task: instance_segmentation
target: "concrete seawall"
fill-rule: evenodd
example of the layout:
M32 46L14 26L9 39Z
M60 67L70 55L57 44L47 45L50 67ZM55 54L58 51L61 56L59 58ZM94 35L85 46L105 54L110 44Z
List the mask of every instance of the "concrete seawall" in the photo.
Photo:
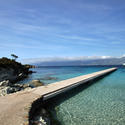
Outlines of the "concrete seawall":
M30 90L18 92L13 94L8 95L4 97L0 97L0 125L27 125L29 124L29 120L32 115L31 114L35 112L35 109L39 107L42 104L39 102L46 100L71 89L85 83L96 79L106 75L116 70L118 68L111 68L109 69L93 73L86 75L81 76L58 82L53 83L48 85L35 88Z

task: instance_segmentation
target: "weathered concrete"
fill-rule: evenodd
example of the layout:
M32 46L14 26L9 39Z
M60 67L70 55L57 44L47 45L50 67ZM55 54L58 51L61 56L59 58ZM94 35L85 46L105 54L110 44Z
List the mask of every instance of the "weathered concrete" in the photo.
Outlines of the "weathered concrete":
M28 125L28 114L32 104L34 101L41 97L45 100L52 97L57 95L58 94L66 91L67 90L77 86L81 84L86 83L86 82L94 79L98 77L103 76L107 74L116 70L116 68L112 68L110 69L109 69L97 72L90 74L77 77L50 84L45 86L38 87L30 90L19 92L5 96L6 97L0 97L0 125Z
M4 97L0 97L0 125L28 125L28 113L30 109L30 107L33 101L39 98L41 96L31 93L33 92L29 92L27 91L25 92L16 92L18 93L8 95Z
M46 86L42 86L34 89L33 93L35 94L39 94L42 95L44 100L45 100L52 97L53 96L54 96L71 88L75 87L79 85L87 82L96 78L104 75L108 73L112 72L116 70L116 68L111 68L106 70L105 70L89 74L73 78L65 80L58 82L53 83Z

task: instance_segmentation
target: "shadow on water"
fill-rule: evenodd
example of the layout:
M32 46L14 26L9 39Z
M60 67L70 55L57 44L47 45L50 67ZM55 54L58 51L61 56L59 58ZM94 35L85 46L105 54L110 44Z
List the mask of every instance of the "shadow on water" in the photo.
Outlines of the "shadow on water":
M52 98L45 101L44 102L45 108L49 111L50 115L51 113L52 125L63 125L58 121L57 117L56 112L56 107L62 103L63 102L74 96L84 90L91 86L91 85L97 83L95 82L99 81L107 75L109 74L110 76L110 73L109 73L105 75L90 81L85 83L86 84L82 84L77 87L65 92L58 95Z

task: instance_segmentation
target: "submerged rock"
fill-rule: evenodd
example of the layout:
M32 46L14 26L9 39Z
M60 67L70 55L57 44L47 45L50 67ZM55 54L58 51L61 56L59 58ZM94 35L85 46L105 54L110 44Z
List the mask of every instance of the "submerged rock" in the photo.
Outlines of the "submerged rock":
M43 116L38 116L34 119L34 123L37 123L37 125L47 125L46 121L41 117Z
M29 122L33 123L30 125L51 125L50 116L48 112L47 113L47 109L46 111L45 109L40 107L40 108L37 112L36 110L37 114L38 115L34 116L34 118Z
M59 78L55 77L45 76L47 77L41 78L39 79L41 80L57 80Z
M39 80L32 80L29 84L34 87L36 87L44 85L44 83Z

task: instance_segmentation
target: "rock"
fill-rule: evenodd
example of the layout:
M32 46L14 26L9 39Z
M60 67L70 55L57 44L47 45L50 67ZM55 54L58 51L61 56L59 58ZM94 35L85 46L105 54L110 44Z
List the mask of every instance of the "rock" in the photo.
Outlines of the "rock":
M29 77L27 76L29 75L21 73L13 79L11 81L15 83L16 82L24 79L25 78Z
M2 88L4 87L0 88L0 96L3 96L7 94L7 89L9 88L6 87Z
M36 66L27 64L24 66L27 68L36 68Z
M7 94L16 92L20 90L20 88L12 87L8 87L8 93Z
M45 84L39 81L41 80L32 80L29 84L34 87L36 87L44 85Z
M28 71L30 70L21 64L15 65L17 64L7 65L6 63L6 67L4 67L0 66L0 82L4 80L8 80L12 83L15 83L28 77L29 76L27 75L32 73L32 71Z
M47 76L43 78L40 78L40 80L57 80L59 78Z
M9 83L8 87L7 84L5 81L1 84L7 85L5 86L1 86L0 89L0 96L4 96L8 94L12 93L23 90L28 90L32 88L30 84L11 84ZM7 80L7 82L8 82L8 81Z
M10 81L9 80L5 80L1 82L0 83L0 96L6 96L4 95L12 93L23 90L28 90L35 87L40 86L44 85L43 84L43 83L39 81L41 80L34 80L27 84L19 84L15 83L17 84L12 83L14 84L10 83Z
M0 67L0 83L2 81L11 79L11 77L16 76L12 74L14 74L14 70L11 68L6 68Z
M0 94L1 96L5 96L7 94L15 92L14 88L8 87L3 87L5 88L0 89Z
M47 112L43 107L40 112L40 114L46 115L47 113Z
M31 87L29 88L33 88L31 84L30 86L29 82L28 84L23 84L23 88L25 89Z
M28 74L33 72L28 69L33 68L34 68L34 66L28 65L28 66L20 64L22 63L17 62L14 60L9 59L4 57L5 58L0 58L0 95L4 95L15 92L22 90L33 88L34 85L34 87L38 86L43 85L37 81L37 82L30 84L25 85L23 84L17 84L18 81L22 80L27 77L28 77Z
M24 84L12 84L11 87L23 88L24 86Z
M36 118L35 116L34 122L39 124L36 125L47 125L46 121L41 117L43 116L37 116Z
M1 82L0 81L0 86L9 86L11 83L10 84L9 80L5 80Z
M23 75L23 73L21 73L18 75L19 77Z
M32 125L50 125L51 124L50 120L50 116L48 112L43 108L39 109L40 110L36 113L39 113L35 116L34 116L33 120L30 121L34 124Z
M30 87L26 87L28 88L24 88L23 90L29 90L33 88Z

